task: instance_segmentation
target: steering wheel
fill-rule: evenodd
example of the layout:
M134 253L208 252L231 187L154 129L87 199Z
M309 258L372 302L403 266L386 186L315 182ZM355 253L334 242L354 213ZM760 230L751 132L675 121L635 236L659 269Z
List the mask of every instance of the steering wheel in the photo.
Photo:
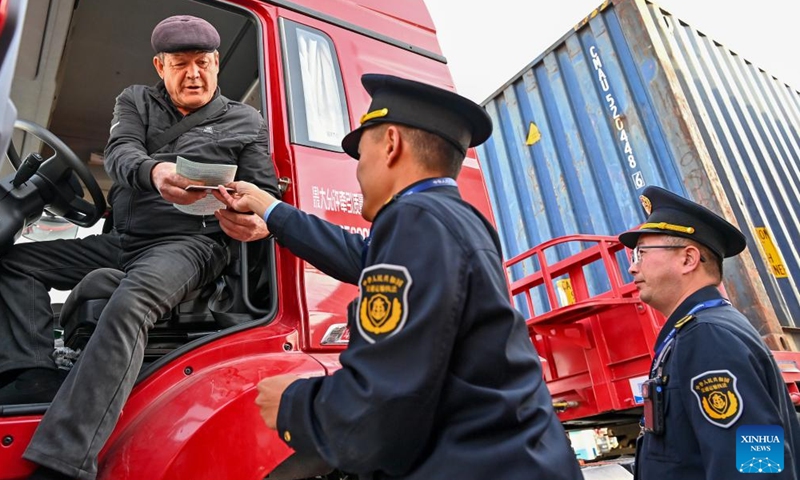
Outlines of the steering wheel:
M45 128L33 122L18 119L15 123L15 127L39 139L53 150L54 154L42 163L35 175L41 177L50 188L47 196L42 192L47 205L45 209L52 214L63 217L72 223L81 227L90 227L102 217L106 210L106 201L102 190L89 169L66 144ZM19 170L22 163L12 141L8 149L8 157L15 169ZM93 204L83 199L83 191L75 180L76 175L89 191Z

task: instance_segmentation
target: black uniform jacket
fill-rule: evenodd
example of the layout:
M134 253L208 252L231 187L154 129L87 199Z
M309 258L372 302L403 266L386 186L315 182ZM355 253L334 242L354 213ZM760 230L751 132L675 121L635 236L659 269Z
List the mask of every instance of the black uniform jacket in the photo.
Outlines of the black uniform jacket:
M173 106L163 82L153 87L127 87L116 99L109 140L105 152L105 168L113 183L108 202L112 205L114 225L119 232L145 236L159 236L167 234L209 234L221 231L214 216L200 216L185 214L163 199L151 183L150 174L157 162L176 162L178 155L199 163L238 164L236 179L251 182L274 195L279 196L274 166L268 152L268 138L265 122L258 112L249 106L223 98L226 107L149 156L145 147L147 138L153 138L181 120L184 116ZM144 113L137 108L137 94Z
M732 307L728 305L701 310L678 331L673 347L664 364L663 375L667 378L665 401L665 435L644 434L636 457L639 480L670 479L692 480L771 479L798 479L798 447L800 443L800 425L780 372L770 352L746 317ZM687 298L666 322L655 345L661 343L679 320L700 303L722 298L717 287L705 287ZM783 466L769 459L769 454L755 442L743 442L742 437L752 440L766 426L780 426L783 430ZM771 450L777 448L768 437L766 445ZM737 448L741 442L743 447L737 458ZM759 469L766 473L750 473Z
M461 199L456 187L439 187L419 193L398 197L382 208L374 222L367 252L363 238L287 205L275 207L267 224L281 244L334 278L359 285L360 295L349 308L350 345L340 357L342 368L331 376L296 381L283 393L278 418L279 435L298 452L317 452L331 465L366 478L443 479L580 479L580 472L545 385L540 364L521 315L511 306L495 230L475 209Z

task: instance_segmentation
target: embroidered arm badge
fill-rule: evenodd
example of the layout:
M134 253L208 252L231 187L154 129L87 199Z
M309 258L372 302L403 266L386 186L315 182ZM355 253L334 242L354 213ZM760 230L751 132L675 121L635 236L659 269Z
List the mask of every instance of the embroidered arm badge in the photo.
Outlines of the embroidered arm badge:
M359 286L360 292L356 323L360 333L370 344L393 335L402 329L405 324L408 314L408 291L413 281L406 267L388 264L379 264L368 267L362 271Z
M691 388L698 401L698 405L705 419L709 422L723 428L728 428L734 424L742 414L744 403L736 385L737 379L729 370L714 370L705 372L691 379Z

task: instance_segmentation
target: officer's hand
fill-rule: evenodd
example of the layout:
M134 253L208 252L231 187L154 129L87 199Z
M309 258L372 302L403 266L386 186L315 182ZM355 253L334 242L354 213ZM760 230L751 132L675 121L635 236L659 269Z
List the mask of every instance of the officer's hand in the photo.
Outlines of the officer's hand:
M301 377L294 375L279 375L261 380L258 384L257 387L259 393L255 402L260 410L260 414L269 429L277 429L277 419L281 397L283 393L289 385Z
M273 203L277 201L273 196L254 185L247 182L240 181L231 183L225 186L236 190L231 194L221 187L217 190L213 192L215 197L233 210L244 213L249 212L253 212L262 218L267 208Z
M232 238L244 242L248 242L261 239L266 238L269 234L266 224L262 218L257 215L241 213L231 210L220 209L215 212L215 215L223 232Z
M188 179L176 173L176 164L168 162L159 162L151 171L151 180L153 184L164 199L172 203L183 205L191 204L203 198L207 195L207 191L186 191L184 188L190 185L202 185L202 182Z

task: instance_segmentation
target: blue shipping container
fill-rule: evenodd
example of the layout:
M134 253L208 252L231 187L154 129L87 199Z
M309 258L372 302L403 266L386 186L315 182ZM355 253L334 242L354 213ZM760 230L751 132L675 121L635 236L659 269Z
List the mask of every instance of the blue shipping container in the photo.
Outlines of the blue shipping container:
M725 262L725 288L735 304L746 313L773 349L796 349L793 335L800 320L800 295L797 283L799 256L794 240L799 237L800 187L800 93L647 0L616 0L602 5L483 103L496 126L489 142L478 148L506 258L511 258L549 239L577 233L615 235L645 220L638 196L646 185L659 185L695 200L739 225L747 237L749 247L745 254ZM526 263L510 272L514 281L539 266ZM604 291L601 276L587 272L595 290ZM559 259L576 252L564 247L550 253ZM535 310L547 311L542 297Z

